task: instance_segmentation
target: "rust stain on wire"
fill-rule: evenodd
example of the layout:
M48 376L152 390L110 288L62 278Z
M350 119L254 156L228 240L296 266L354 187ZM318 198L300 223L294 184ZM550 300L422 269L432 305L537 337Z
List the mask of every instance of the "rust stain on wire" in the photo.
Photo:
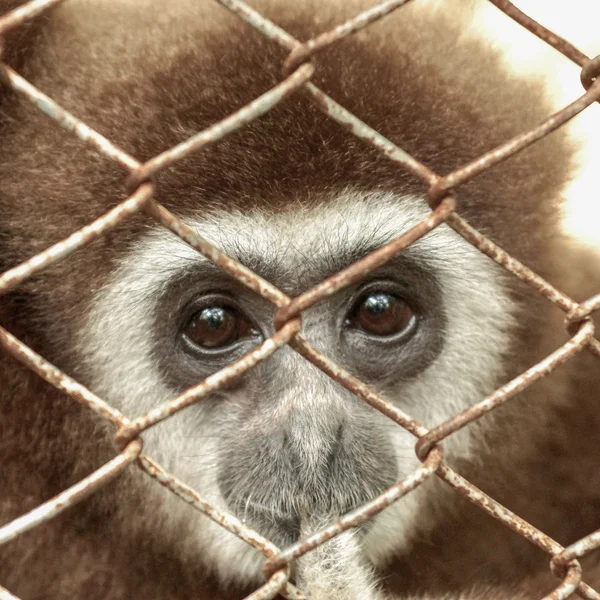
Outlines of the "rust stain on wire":
M176 146L153 158L138 168L129 176L128 181L129 186L135 189L140 183L166 167L211 143L218 141L230 133L234 132L267 112L293 93L301 86L308 81L314 72L314 68L310 63L300 67L283 81L261 96L221 121L202 131Z
M79 482L45 503L0 528L0 544L6 543L19 535L52 518L78 503L98 489L110 482L135 460L142 450L142 440L134 440L116 457Z
M586 55L566 40L545 27L533 19L516 7L513 3L508 0L488 0L493 4L518 23L551 46L578 65L583 67L589 59Z
M598 294L581 303L566 316L568 320L576 323L591 315L594 311L600 310L600 294Z
M556 575L566 571L573 560L581 558L594 551L600 548L600 530L598 530L568 546L561 552L554 555L551 561L551 569ZM596 600L600 599L600 594L590 588L584 597Z
M474 228L465 220L456 213L449 215L446 222L459 234L482 252L539 293L551 302L555 304L569 316L575 313L579 305L567 295L556 288L543 278L505 251ZM588 350L600 358L600 341L596 337L588 339Z
M445 464L441 463L436 473L439 477L468 500L511 529L547 553L554 554L561 552L564 548L551 538L483 492Z
M161 485L172 492L182 500L207 516L227 530L247 543L268 557L277 556L279 549L274 544L244 524L237 518L221 510L202 498L195 490L164 470L160 465L145 455L140 455L139 460L141 469Z
M456 206L453 197L448 197L425 218L406 232L372 252L345 269L323 281L311 289L296 298L290 303L280 309L274 319L276 329L289 319L297 315L317 302L336 293L340 290L358 281L371 272L383 265L400 252L424 236L446 220Z
M0 295L9 291L26 279L64 258L79 249L88 245L112 229L132 215L140 211L152 196L153 191L150 183L142 186L127 199L96 220L83 227L64 239L8 271L0 274Z
M294 319L285 325L271 337L267 339L256 348L241 358L206 379L174 399L169 401L124 425L117 433L114 440L119 446L127 443L141 432L171 416L209 394L232 382L260 362L271 356L275 352L287 344L300 330L301 323L300 319Z
M312 99L318 108L342 125L345 129L382 152L389 158L430 185L435 184L439 178L431 170L362 121L334 100L313 83L309 82L304 85L304 90ZM293 51L303 45L285 31L240 0L215 0L230 10L264 35L285 48Z
M289 568L283 571L283 569L275 573L270 577L269 581L260 588L245 598L244 600L270 600L276 597L283 589L289 578Z
M367 385L318 351L302 338L298 336L290 342L289 346L341 385L364 400L370 405L408 431L417 437L424 435L429 431L423 425L370 389Z
M563 581L553 592L546 596L543 600L569 600L576 591L581 580L581 567L577 562L569 567L566 577Z
M307 83L304 90L313 100L318 108L341 125L346 130L376 149L380 151L391 160L428 184L433 185L440 179L427 167L351 113L312 83Z
M248 5L240 0L214 0L235 14L267 38L276 42L285 48L292 50L301 45L299 41Z
M281 568L287 564L335 537L348 529L356 527L375 516L404 496L418 487L434 473L440 464L442 459L441 451L437 450L431 453L420 467L402 481L395 484L374 499L355 510L345 515L328 527L289 547L283 552L265 562L265 571L270 571Z
M594 83L600 76L600 55L599 55L589 61L582 67L580 79L583 86L588 91Z
M564 549L560 544L486 494L444 463L442 463L436 472L439 477L464 497L483 510L491 516L544 551L551 555L559 554ZM600 600L600 594L583 582L580 582L577 588L577 592L580 597Z
M564 311L571 311L576 307L576 303L564 293L560 291L486 237L474 228L459 215L455 214L449 216L447 223L459 234L482 252L518 278L526 283Z
M30 100L40 111L44 113L66 130L74 134L83 142L89 145L108 158L129 170L137 168L141 163L119 148L98 132L61 107L55 102L36 88L6 64L0 63L0 80L14 91L22 94Z
M138 459L139 466L144 472L189 505L201 512L228 531L238 537L269 558L277 555L280 551L278 547L235 517L221 510L202 498L195 490L164 470L161 466L145 455L141 455ZM281 593L291 600L306 600L304 595L290 583L286 583Z
M517 136L493 150L437 181L430 190L430 198L436 199L445 195L448 191L453 189L503 161L537 141L545 137L566 123L600 98L600 82L595 82L586 93L566 107L547 118L533 129Z
M68 376L20 341L4 328L0 326L0 346L27 367L56 388L62 391L79 403L88 407L98 414L117 426L124 426L128 421L121 413L83 386Z
M535 382L545 377L584 349L595 333L594 322L588 321L582 325L577 333L561 347L529 369L497 390L488 397L442 424L436 427L420 438L416 445L416 449L418 457L425 457L434 445L455 432L490 412L530 386Z
M318 51L329 46L362 29L408 3L411 0L388 0L375 5L345 22L322 34L318 35L305 43L299 45L294 48L284 63L284 71L290 71L296 69L299 65L308 60Z
M151 202L146 209L147 214L152 218L170 230L188 244L230 275L256 293L279 307L285 305L290 301L289 297L269 282L265 280L246 267L211 244L189 227L183 223L163 206L156 202Z

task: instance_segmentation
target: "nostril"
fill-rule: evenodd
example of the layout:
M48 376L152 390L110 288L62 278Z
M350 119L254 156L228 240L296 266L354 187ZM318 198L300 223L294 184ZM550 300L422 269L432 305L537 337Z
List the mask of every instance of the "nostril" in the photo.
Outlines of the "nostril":
M287 456L292 456L295 454L294 449L294 436L290 434L286 427L281 433L280 441L281 445L281 452Z
M343 424L339 424L335 430L334 433L328 455L327 460L329 471L333 468L334 463L339 455L342 449L343 440L344 434L344 428Z
M342 443L344 432L344 428L343 424L339 424L336 429L334 433L332 451L337 452L339 448Z

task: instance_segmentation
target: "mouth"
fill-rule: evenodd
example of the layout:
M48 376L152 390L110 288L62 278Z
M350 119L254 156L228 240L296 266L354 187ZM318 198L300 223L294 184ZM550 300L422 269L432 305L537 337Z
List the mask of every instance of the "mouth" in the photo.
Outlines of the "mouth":
M279 547L284 548L295 543L300 540L301 526L301 520L299 515L287 514L253 502L246 502L243 507L232 507L232 510L244 524L250 527Z
M310 536L315 533L333 524L343 515L339 514L314 514L306 513L301 516L297 514L290 514L275 510L271 510L262 505L250 502L245 505L243 510L234 511L242 522L256 531L282 549ZM354 534L363 539L373 527L373 520L369 519L357 527L353 528ZM349 507L346 513L351 511L353 507Z

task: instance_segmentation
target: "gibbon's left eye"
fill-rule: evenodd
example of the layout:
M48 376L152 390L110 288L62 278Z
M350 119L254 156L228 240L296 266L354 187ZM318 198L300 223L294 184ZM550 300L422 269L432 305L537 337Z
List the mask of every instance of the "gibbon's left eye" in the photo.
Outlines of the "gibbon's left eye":
M347 326L360 330L372 336L383 337L388 337L396 335L408 330L413 325L415 317L411 307L401 298L391 293L374 291L363 295L353 307L346 322Z
M224 305L216 305L203 308L191 316L183 330L185 337L193 344L198 347L211 349L229 346L244 338L255 336L259 334L242 312L233 307Z

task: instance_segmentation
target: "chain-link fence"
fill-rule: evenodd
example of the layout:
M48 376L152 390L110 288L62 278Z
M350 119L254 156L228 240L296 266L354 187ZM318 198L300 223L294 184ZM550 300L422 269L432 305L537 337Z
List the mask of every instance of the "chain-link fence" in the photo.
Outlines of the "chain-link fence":
M107 213L42 252L0 275L0 294L5 294L28 278L94 241L134 214L142 212L177 235L235 279L276 306L276 333L247 355L173 399L132 420L48 362L0 326L0 345L8 352L48 382L116 426L115 440L121 452L98 470L49 501L0 528L1 544L48 520L101 488L133 463L180 498L264 554L266 583L246 599L267 600L280 594L289 600L306 598L289 580L291 562L342 532L363 523L431 478L439 477L460 494L551 556L551 567L559 582L547 599L566 598L575 593L584 598L600 600L600 595L583 581L579 559L600 546L600 529L565 548L477 488L444 463L441 441L506 402L584 350L600 357L600 347L590 315L600 308L600 293L579 304L474 229L455 212L455 192L467 181L551 133L600 98L600 56L590 58L516 8L507 0L488 0L495 6L581 67L582 96L529 131L523 133L447 175L441 177L354 116L310 81L315 69L312 58L322 50L408 4L409 0L386 0L306 42L300 42L240 0L215 0L289 52L280 83L231 115L143 164L61 107L6 64L0 61L0 80L84 142L129 172L126 183L131 195ZM298 296L291 297L203 239L154 199L152 177L186 156L245 126L293 93L305 93L320 110L428 185L429 215L404 234ZM343 386L415 436L416 451L422 463L419 468L375 498L318 532L282 550L230 514L217 509L142 452L142 432L226 385L287 344ZM445 222L470 243L563 311L570 340L550 355L476 404L429 430L309 345L300 334L302 311L356 281L437 227ZM0 17L0 58L4 36L63 0L34 0ZM11 593L0 586L0 599L16 599Z

